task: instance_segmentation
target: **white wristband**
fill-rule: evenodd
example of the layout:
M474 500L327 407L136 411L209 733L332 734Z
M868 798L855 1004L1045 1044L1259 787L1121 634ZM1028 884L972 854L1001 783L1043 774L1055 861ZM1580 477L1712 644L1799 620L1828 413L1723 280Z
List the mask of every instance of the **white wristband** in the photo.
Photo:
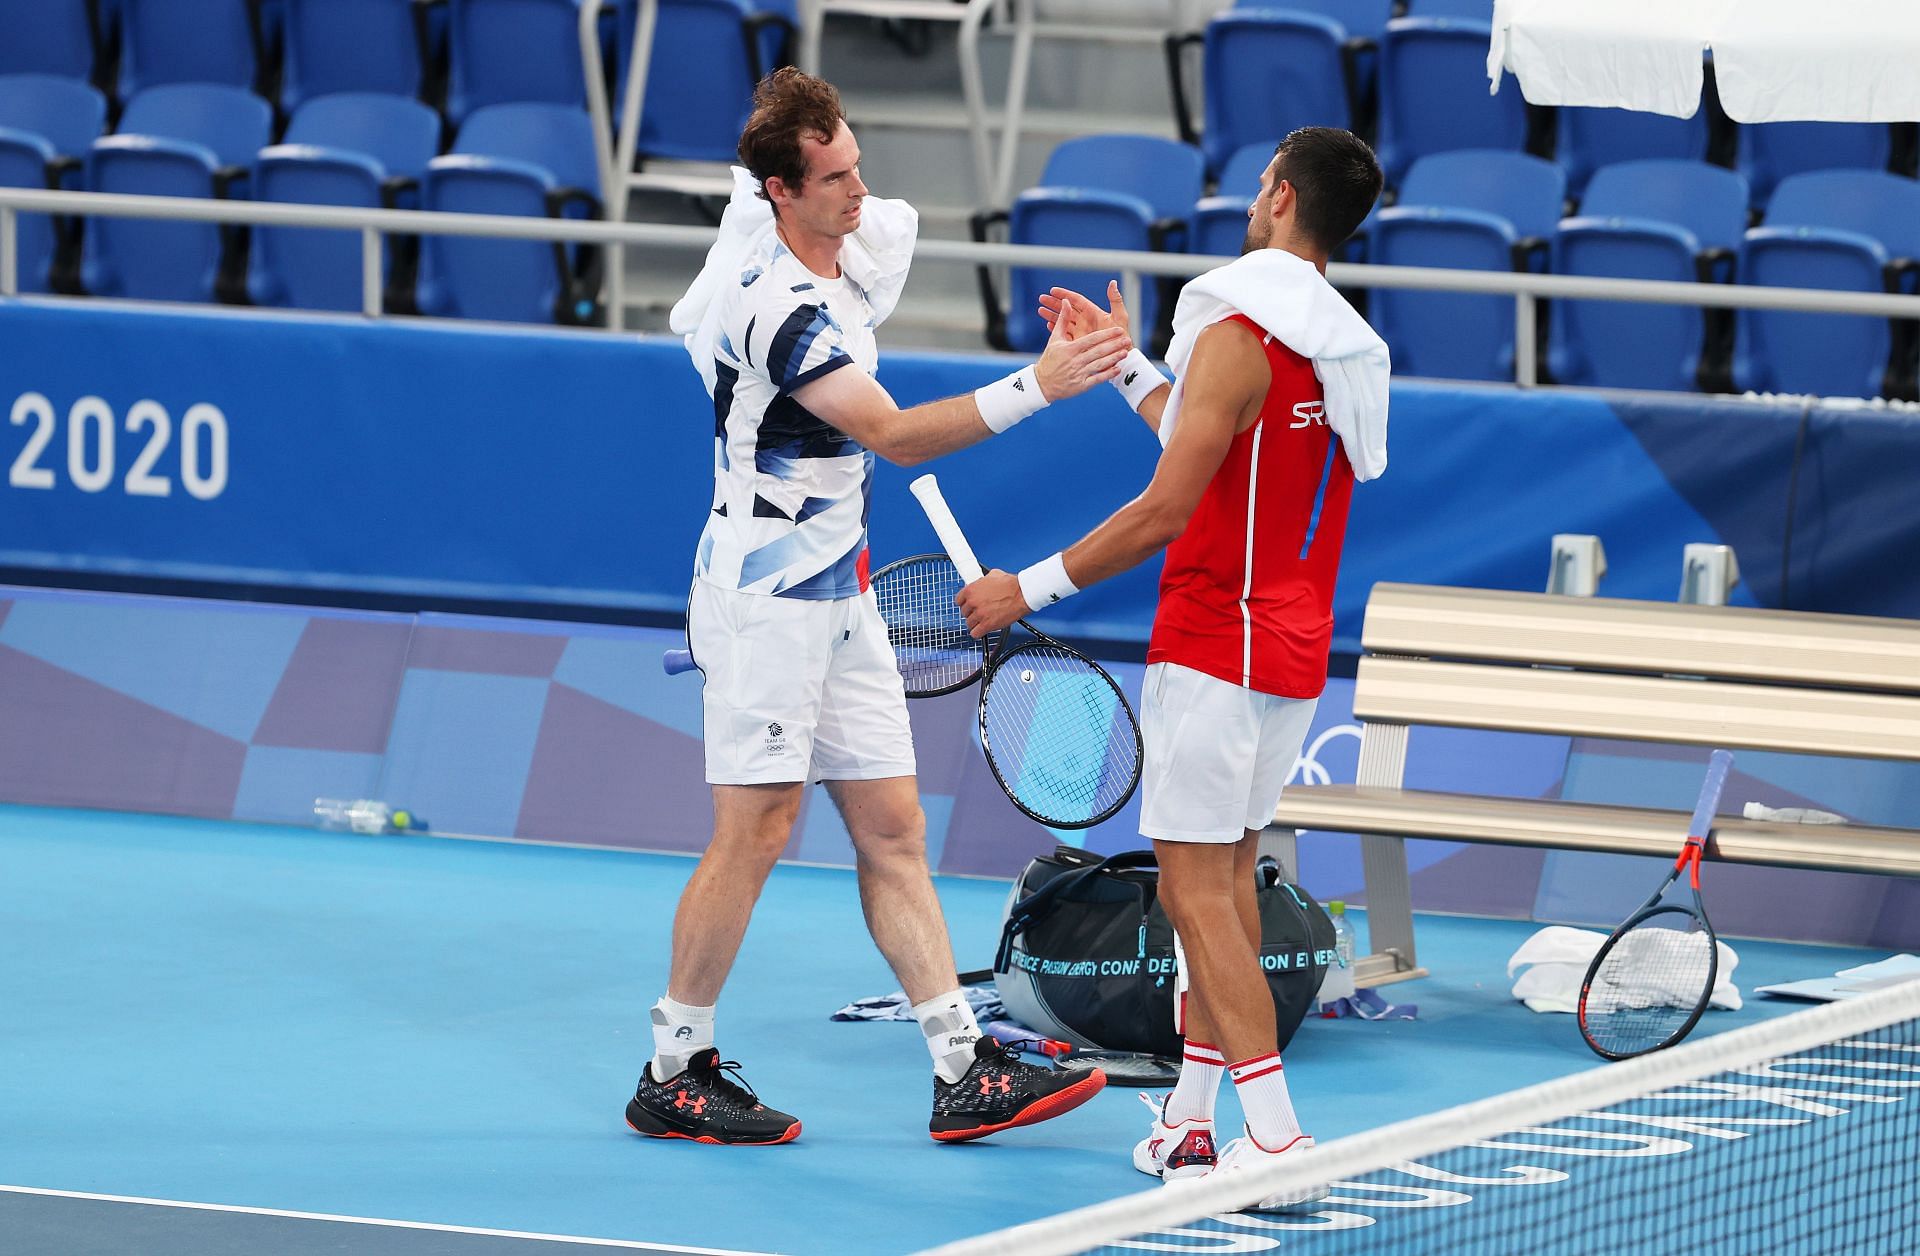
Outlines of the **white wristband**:
M1057 553L1019 572L1018 580L1022 595L1030 610L1038 610L1071 596L1081 590L1072 582L1065 571L1063 553Z
M1145 353L1136 346L1121 363L1120 373L1110 382L1121 394L1130 408L1137 413L1145 399L1167 382Z
M1036 368L1030 365L1021 370L975 391L973 395L982 419L995 434L1000 434L1049 404L1040 389Z

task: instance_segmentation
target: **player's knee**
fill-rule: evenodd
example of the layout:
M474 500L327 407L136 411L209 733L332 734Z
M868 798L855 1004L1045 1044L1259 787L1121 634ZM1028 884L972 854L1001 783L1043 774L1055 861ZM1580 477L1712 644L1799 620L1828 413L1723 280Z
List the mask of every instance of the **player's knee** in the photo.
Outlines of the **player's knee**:
M864 857L886 859L924 859L926 828L924 811L917 804L885 815L863 817L859 824L849 829L857 852Z

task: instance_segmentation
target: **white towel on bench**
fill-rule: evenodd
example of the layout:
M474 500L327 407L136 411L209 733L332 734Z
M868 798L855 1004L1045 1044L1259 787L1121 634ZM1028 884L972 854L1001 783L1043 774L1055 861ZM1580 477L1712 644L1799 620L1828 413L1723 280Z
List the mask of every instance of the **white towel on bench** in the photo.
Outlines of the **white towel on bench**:
M1609 934L1564 926L1548 926L1531 935L1508 960L1507 975L1515 979L1512 994L1534 1011L1574 1013L1578 1006L1580 987L1588 968ZM1742 1005L1741 996L1731 977L1739 957L1726 942L1718 942L1718 973L1709 1006L1737 1011ZM1632 993L1654 1003L1664 1000L1690 1004L1694 991L1664 991L1650 988ZM1666 939L1653 935L1640 945L1663 946Z

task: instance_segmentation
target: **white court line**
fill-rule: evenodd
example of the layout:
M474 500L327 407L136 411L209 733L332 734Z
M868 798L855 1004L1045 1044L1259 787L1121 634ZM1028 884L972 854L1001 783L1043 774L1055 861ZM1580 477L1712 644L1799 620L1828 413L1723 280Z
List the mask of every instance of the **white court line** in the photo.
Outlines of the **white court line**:
M7 1185L0 1185L0 1193L217 1212L483 1236L696 1256L776 1256L769 1253L635 1241L473 1227L286 1210L126 1196Z

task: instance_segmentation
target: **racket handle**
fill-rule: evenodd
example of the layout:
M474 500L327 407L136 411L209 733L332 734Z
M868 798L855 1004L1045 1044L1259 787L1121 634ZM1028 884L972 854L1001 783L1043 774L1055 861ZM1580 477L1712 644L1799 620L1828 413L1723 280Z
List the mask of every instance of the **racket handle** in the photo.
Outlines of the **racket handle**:
M1731 753L1722 749L1713 751L1689 829L1689 839L1696 842L1704 840L1711 828L1719 806L1733 761Z
M942 495L935 476L929 472L911 481L910 490L919 501L939 539L965 583L971 584L983 575L983 571L965 536Z
M664 652L662 659L663 669L667 675L676 675L695 670L696 666L691 651L687 649L671 649Z

